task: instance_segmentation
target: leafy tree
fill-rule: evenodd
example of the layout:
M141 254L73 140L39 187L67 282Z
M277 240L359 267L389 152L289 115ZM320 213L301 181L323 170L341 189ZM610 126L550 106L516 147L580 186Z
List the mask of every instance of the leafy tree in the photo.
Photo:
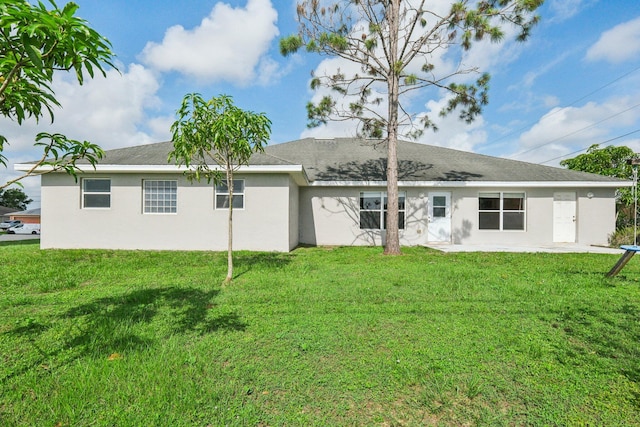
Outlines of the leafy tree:
M351 75L339 69L335 74L312 76L311 89L329 88L337 97L347 97L348 102L338 103L333 95L324 96L319 103L306 105L310 127L326 124L328 120L356 120L359 135L383 140L387 145L387 179L388 209L385 254L400 254L398 223L398 176L397 141L400 133L408 137L417 137L427 128L436 128L429 115L410 114L407 109L410 92L429 87L446 92L449 96L447 105L439 114L444 115L456 111L463 120L470 123L480 113L483 105L488 103L489 74L480 74L475 83L466 83L469 73L478 73L477 67L460 62L455 69L436 70L436 64L442 52L460 57L476 42L487 38L497 43L504 38L503 26L512 25L519 29L518 40L525 40L538 18L532 14L544 0L509 0L455 1L442 8L442 3L429 2L433 7L428 9L426 0L355 0L328 2L317 0L304 0L297 4L298 33L281 39L280 50L283 55L289 55L304 47L310 52L341 58L359 65L360 71Z
M28 197L21 189L17 188L11 188L4 190L0 189L0 206L11 208L18 210L26 210L28 204L34 200L28 198Z
M630 148L626 146L608 146L601 149L598 143L589 147L585 153L569 159L561 160L560 165L572 170L587 172L629 180L633 179L633 166L627 163L628 161L637 157L636 153ZM617 190L618 204L617 226L622 227L633 221L633 190L629 188L621 188Z
M178 165L190 168L187 174L188 179L200 181L203 177L214 184L225 183L229 193L228 226L228 269L225 283L231 282L233 275L233 183L234 173L241 165L247 165L252 154L256 152L262 152L270 137L271 122L264 114L245 111L235 106L230 96L222 95L206 101L198 94L189 94L184 97L180 108L177 112L178 119L171 126L174 150L169 154L169 161L174 160ZM224 179L220 171L224 171Z
M55 71L73 71L79 84L83 84L86 72L92 79L96 71L105 76L105 64L113 68L111 46L108 40L89 27L84 20L75 16L78 6L71 2L60 8L51 0L49 10L40 0L36 6L24 0L1 0L0 5L0 114L20 124L27 118L32 117L38 120L46 114L54 121L53 108L60 106L51 88ZM76 161L86 158L93 167L104 154L100 147L87 141L77 141L60 134L50 134L42 132L35 137L35 145L43 149L43 155L33 168L23 175L0 186L4 188L34 173L38 166L48 166L50 171L63 170L75 177L76 171ZM1 153L8 142L6 137L0 135L0 164L6 167L8 159Z

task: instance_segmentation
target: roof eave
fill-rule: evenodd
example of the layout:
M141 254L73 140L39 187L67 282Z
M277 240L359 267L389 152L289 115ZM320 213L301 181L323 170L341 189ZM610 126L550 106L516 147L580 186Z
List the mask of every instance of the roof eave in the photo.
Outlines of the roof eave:
M77 165L77 169L78 173L92 174L101 173L162 173L184 173L194 169L186 166L166 165L119 165L99 164L94 167L90 165ZM298 185L308 185L309 181L304 168L300 165L251 165L249 166L241 166L235 171L239 173L281 173L290 174ZM38 166L34 171L37 174L51 173L54 169L51 165ZM14 169L18 171L28 171L33 168L33 164L15 164ZM214 171L224 171L224 168L217 165L210 165L209 168Z
M622 181L618 182L614 181L398 181L398 187L449 187L458 188L462 187L475 188L524 188L546 188L550 187L559 188L573 188L578 187L601 188L611 188L632 187L634 182L628 181ZM387 181L314 181L310 186L327 187L386 187Z

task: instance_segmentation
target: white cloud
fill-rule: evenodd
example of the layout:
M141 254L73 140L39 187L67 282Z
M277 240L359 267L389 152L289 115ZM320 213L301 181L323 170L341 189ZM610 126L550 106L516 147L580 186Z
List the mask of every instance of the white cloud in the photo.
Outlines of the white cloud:
M443 98L437 101L429 101L426 105L426 111L439 130L435 132L430 130L425 132L418 142L466 151L474 151L477 145L486 142L487 135L485 129L485 123L482 116L478 116L472 123L468 124L460 120L456 110L444 117L439 115L440 111L447 105L448 99Z
M630 21L618 25L603 33L595 44L589 48L586 55L586 59L592 61L604 60L616 64L629 60L637 58L640 53L640 16Z
M640 110L637 106L637 100L630 98L619 98L600 104L591 102L581 107L554 108L546 114L533 126L521 135L518 142L519 151L510 157L531 162L541 162L597 144L624 133L624 129L634 125L640 118Z
M552 13L550 20L562 22L574 16L580 12L584 8L585 0L551 0L549 3L549 8Z
M503 26L504 37L501 42L496 43L487 38L473 44L470 50L464 53L462 61L466 68L472 67L476 67L480 73L487 72L494 70L501 71L510 63L517 59L519 55L524 48L524 44L516 41L518 30L513 26ZM470 80L477 79L478 74L470 74Z
M0 118L0 127L2 134L9 140L9 145L5 147L4 154L10 161L7 169L0 167L0 181L5 182L11 177L20 175L13 170L13 164L36 160L42 155L42 151L34 147L35 137L39 132L60 133L77 140L88 140L99 145L104 149L109 149L142 144L169 139L169 124L164 130L154 125L157 121L151 123L149 133L141 131L140 126L148 119L144 110L159 107L160 102L156 95L160 85L152 72L140 65L132 64L127 68L119 64L120 72L108 70L106 78L99 76L85 81L84 85L79 86L72 74L59 74L54 78L53 89L62 108L54 110L55 120L52 124L46 116L38 123L32 119L28 119L20 125L6 118Z
M199 26L193 29L186 29L179 25L168 28L161 44L148 42L141 55L142 60L148 65L162 72L176 71L204 82L225 81L242 85L248 84L256 80L256 73L266 68L260 66L273 40L279 33L276 23L278 15L270 0L249 0L245 8L234 8L224 3L216 3L209 16L203 19ZM267 66L266 72L274 74L273 66Z
M469 83L478 79L482 73L500 69L517 58L523 48L521 43L514 42L517 31L516 27L504 27L505 35L504 42L494 44L488 40L474 43L470 51L464 52L456 45L447 49L443 43L429 55L428 60L434 67L433 75L438 76L451 76L452 78L440 81L441 84L458 83ZM438 116L446 101L444 92L432 88L407 93L401 101L410 114L415 114L418 118L427 114L438 125L439 131L435 133L428 131L420 142L465 150L470 150L486 140L486 134L483 129L485 124L481 115L469 126L460 120L455 112L444 118ZM304 130L300 137L318 137L355 136L358 122L354 121L331 121L322 127ZM315 69L314 75L323 76L335 74L338 70L348 76L363 73L359 65L340 58L324 59ZM382 94L384 101L378 106L374 107L376 112L386 118L386 86L377 84L369 88ZM324 95L337 95L324 87L315 91L311 102L318 103ZM452 3L439 1L433 3L432 9L442 14L450 9ZM423 61L419 55L405 70L419 74ZM337 101L346 107L353 98L337 96ZM364 25L356 33L367 33ZM436 99L425 104L427 99ZM377 49L382 57L381 48Z

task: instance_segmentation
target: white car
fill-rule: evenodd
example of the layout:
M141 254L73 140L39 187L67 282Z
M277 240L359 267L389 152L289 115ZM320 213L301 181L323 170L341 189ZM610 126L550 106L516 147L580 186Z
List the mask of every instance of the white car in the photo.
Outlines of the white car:
M25 234L40 235L40 224L19 224L12 227L7 230L7 234Z
M5 230L6 230L17 225L21 224L22 222L18 220L7 220L9 221L1 222L0 223L0 229Z

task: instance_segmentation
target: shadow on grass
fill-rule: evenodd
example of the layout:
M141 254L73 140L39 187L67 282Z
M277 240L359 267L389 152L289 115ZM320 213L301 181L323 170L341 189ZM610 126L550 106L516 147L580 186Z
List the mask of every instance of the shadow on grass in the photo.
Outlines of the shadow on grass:
M59 366L85 356L103 358L115 353L124 353L148 349L175 335L190 333L204 335L220 331L245 331L246 325L236 313L222 313L213 302L219 290L204 291L193 288L166 287L138 290L125 294L101 298L70 308L64 313L48 322L42 322L27 318L21 325L5 333L27 340L37 355L32 356L30 363L0 379L0 384L45 363L54 363ZM53 346L45 344L52 332L62 337Z
M292 262L294 255L290 253L278 253L272 252L264 253L260 253L244 252L234 253L234 266L236 273L233 278L238 278L253 270L269 269L268 270L280 269L287 266Z
M221 330L244 330L246 326L236 314L213 315L215 306L212 301L219 291L215 290L207 291L191 288L168 287L162 288L138 290L124 295L101 298L68 310L64 317L75 318L84 318L86 332L75 337L72 345L91 343L95 340L96 332L104 331L103 343L100 347L109 346L109 340L113 338L114 331L135 329L137 325L150 324L156 320L158 324L153 329L153 333L177 334L193 331L205 334ZM131 341L135 347L136 341L145 346L148 340L142 339ZM118 348L117 344L110 347Z

